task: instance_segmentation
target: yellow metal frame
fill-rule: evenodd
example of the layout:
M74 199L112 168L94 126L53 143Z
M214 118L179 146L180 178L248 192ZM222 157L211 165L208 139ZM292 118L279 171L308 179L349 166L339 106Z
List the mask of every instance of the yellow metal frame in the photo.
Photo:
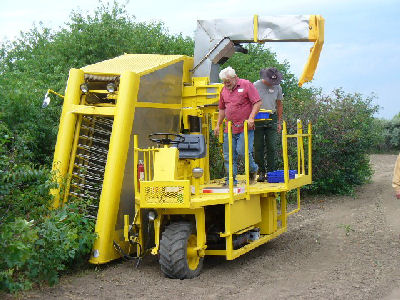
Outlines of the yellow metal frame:
M303 71L299 79L298 85L301 87L304 83L312 80L317 67L320 55L324 42L324 25L325 21L323 17L319 15L310 15L309 26L310 29L309 34L309 40L314 42L314 44L310 50L310 55L306 63Z
M63 183L68 170L74 135L74 132L77 116L78 115L70 113L72 105L79 105L81 93L80 86L84 81L84 72L77 69L71 69L70 72L62 111L60 121L59 129L57 137L57 142L55 148L53 163L53 168L56 177L55 180L60 188L50 190L50 194L54 197L53 206L56 208L60 206L60 190L62 190Z
M134 138L135 219L131 220L140 231L134 241L143 244L142 209L153 209L157 211L158 216L154 222L156 247L151 251L157 255L163 220L170 215L195 216L197 232L197 250L200 256L209 255L224 255L228 259L234 259L286 231L287 217L300 210L300 187L312 182L312 154L311 124L308 124L308 132L304 134L302 122L297 122L297 134L288 134L285 121L282 132L282 144L284 167L284 182L278 184L258 183L250 186L249 165L248 125L246 120L244 124L245 144L245 174L240 178L245 188L245 193L236 193L233 184L233 174L232 123L227 121L229 152L229 189L227 193L206 194L201 191L207 185L216 186L209 178L209 148L205 158L181 161L176 154L177 149L157 148L139 149L137 137ZM60 124L53 164L53 169L58 172L57 182L62 185L67 175L72 173L74 156L78 148L77 142L82 115L113 117L113 123L99 204L98 216L95 230L98 236L93 247L95 255L91 257L90 262L96 264L106 263L122 255L112 247L115 240L125 252L135 251L129 245L129 216L124 216L124 229L115 231L115 227L123 179L134 115L136 107L144 107L180 109L185 129L189 127L187 116L196 116L202 119L202 132L209 146L209 120L215 126L218 99L222 84L209 85L208 78L191 78L191 86L183 85L183 93L182 104L137 103L137 98L141 74L126 72L120 75L119 91L113 95L116 105L85 106L79 86L84 82L84 74L82 70L72 69L69 77ZM224 205L225 229L219 235L225 239L226 250L206 250L205 206ZM235 235L242 234L257 227L267 228L260 238L238 249L233 249L233 242ZM298 175L289 181L288 138L297 138L297 167ZM162 163L165 170L172 170L167 180L154 180L156 171L154 165L156 158L163 152L170 152L169 156L160 156L173 158ZM286 192L297 188L297 208L290 212L286 212ZM164 201L163 193L174 193L176 187L184 187L181 201ZM143 157L145 168L145 180L139 182L137 178L137 166L139 157ZM58 207L63 201L67 201L67 194L61 195L60 188L51 191L54 196L54 207ZM160 201L147 201L144 192L148 188L159 192ZM198 180L191 177L191 170L195 167L204 168L204 176ZM304 139L308 139L308 156L304 150ZM280 209L277 208L277 194L280 194ZM192 64L189 60L185 60L186 67ZM70 181L68 177L66 189L69 189ZM259 207L261 218L255 213ZM238 210L241 217L239 221Z
M139 190L136 198L140 200L140 208L155 208L161 217L155 222L156 230L156 247L152 249L152 254L158 254L161 218L174 214L183 216L193 214L199 208L211 205L221 204L225 205L225 232L221 232L220 236L226 240L226 250L205 250L203 255L222 255L231 260L278 236L287 230L287 218L300 210L300 186L311 183L312 166L311 155L312 150L311 131L311 123L308 124L308 132L304 134L302 122L297 121L297 134L288 134L286 122L283 123L282 141L285 181L279 184L259 184L255 186L250 185L249 176L249 156L245 155L245 194L234 194L233 177L233 171L232 126L231 122L227 122L228 134L229 156L229 189L227 194L217 194L207 195L200 192L197 186L194 193L189 193L182 206L163 202L150 204L143 202L143 189ZM233 249L233 237L259 226L266 229L267 234L262 234L260 238L238 249ZM289 138L297 139L297 165L298 174L296 179L289 179L288 143ZM290 189L297 189L297 207L289 213L286 209L287 205L286 194ZM180 180L172 181L141 181L141 187L149 186L162 188L166 186L173 186L181 184ZM304 138L308 139L308 169L305 168ZM244 123L245 145L245 153L249 151L247 121ZM163 151L163 148L157 149L143 149L135 148L135 150L150 153L156 151ZM261 219L250 220L255 217L254 213L258 206L261 211ZM201 239L205 238L205 232L200 232L198 227L197 236ZM278 215L277 204L277 197L278 193L280 197L280 212ZM238 210L239 206L240 218L236 215ZM145 174L152 166L147 166ZM136 161L139 154L135 154Z
M123 178L123 170L126 162L130 137L135 109L140 80L139 76L132 72L127 72L121 75L120 84L120 92L116 106L116 113L114 117L113 128L110 140L107 162L104 174L103 187L100 199L97 221L95 230L98 236L94 244L94 249L98 251L99 255L90 259L90 263L104 263L120 256L120 254L113 247L113 240L112 235L115 225L119 206L119 202Z
M324 18L320 15L310 15L309 22L309 34L308 41L312 42L314 43L310 50L310 54L300 77L299 78L298 85L301 87L304 83L312 80L317 67L320 55L324 42L324 26L325 22ZM259 43L265 42L258 39L258 15L254 15L253 20L253 32L254 36L253 38L254 42Z
M175 180L173 181L140 181L140 208L190 208L190 180ZM175 189L182 187L183 189L183 193L182 197L178 197L182 194L178 194L177 199L175 202L165 202L171 197L165 196L169 193L175 194ZM157 195L154 199L159 199L159 202L152 202L148 201L146 190L154 190ZM173 191L168 193L168 190ZM170 200L173 201L174 199Z

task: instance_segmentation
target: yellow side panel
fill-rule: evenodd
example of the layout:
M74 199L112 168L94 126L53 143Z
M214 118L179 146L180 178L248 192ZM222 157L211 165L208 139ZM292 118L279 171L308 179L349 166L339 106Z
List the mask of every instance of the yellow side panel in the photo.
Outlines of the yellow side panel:
M260 199L259 195L251 195L250 200L243 200L235 201L232 205L230 217L231 227L231 234L241 230L258 223L261 221Z
M177 179L177 162L179 158L179 153L177 148L164 148L159 151L155 153L154 166L154 181L165 181L169 180L171 181Z
M262 221L260 224L260 233L263 234L271 234L277 230L277 208L276 199L273 195L268 197L262 197L261 200L261 207Z

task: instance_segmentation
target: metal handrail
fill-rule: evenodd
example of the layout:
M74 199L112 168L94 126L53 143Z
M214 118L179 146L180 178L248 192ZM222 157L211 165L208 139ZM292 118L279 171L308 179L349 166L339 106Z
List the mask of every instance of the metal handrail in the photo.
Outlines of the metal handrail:
M159 148L151 148L143 149L138 147L138 136L134 134L134 178L135 182L134 186L135 190L135 195L140 195L140 191L138 188L138 180L139 182L138 175L137 167L139 160L139 152L143 153L144 175L144 180L147 181L151 180L153 176L151 167L154 162L154 160L155 152L159 151Z
M288 135L287 132L286 121L283 122L282 141L283 154L284 166L284 179L285 188L288 189L289 174L288 155L287 151L288 146L287 139L290 138L297 138L297 149L298 167L297 165L298 174L312 176L312 125L310 121L308 124L308 130L307 134L303 133L303 126L301 120L297 120L297 134ZM305 165L304 142L303 138L308 138L308 174L306 174ZM290 212L286 213L286 216L292 215L300 210L300 188L297 188L297 207Z

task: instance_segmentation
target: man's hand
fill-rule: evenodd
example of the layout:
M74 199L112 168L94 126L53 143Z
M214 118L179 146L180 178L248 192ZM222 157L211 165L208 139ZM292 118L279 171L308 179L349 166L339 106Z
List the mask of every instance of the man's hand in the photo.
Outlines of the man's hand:
M249 117L248 122L248 129L253 129L255 124L254 118Z
M396 198L399 199L400 199L400 190L396 191Z
M218 125L214 128L214 135L217 136L219 135L220 125L216 124Z

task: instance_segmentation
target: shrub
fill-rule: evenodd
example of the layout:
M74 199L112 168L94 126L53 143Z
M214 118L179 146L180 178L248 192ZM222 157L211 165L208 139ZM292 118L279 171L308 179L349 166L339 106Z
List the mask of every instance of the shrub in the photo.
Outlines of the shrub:
M369 180L372 174L368 154L380 138L380 134L375 129L375 121L374 114L378 111L378 107L372 104L374 96L364 97L359 93L349 94L340 89L333 91L331 95L324 95L320 92L305 102L295 100L287 103L284 117L289 121L291 130L295 130L296 118L312 121L313 127L313 184L308 187L309 191L320 193L338 193L342 194L352 193L354 186L362 184Z
M31 287L32 283L28 277L27 266L30 260L35 254L34 244L38 237L36 231L33 227L32 224L18 217L15 221L0 226L0 289L3 290L14 293L20 290L24 290Z
M69 204L62 208L48 212L48 216L39 221L32 221L28 222L19 218L0 227L0 270L0 289L14 293L18 291L31 288L33 284L39 284L43 282L47 282L51 285L57 282L61 271L87 258L93 244L95 238L94 227L94 222L86 218L83 213L76 204Z
M49 189L55 185L52 183L49 169L45 167L36 167L27 160L31 157L31 152L25 147L24 138L11 132L4 123L0 122L0 223L14 220L15 218L32 219L38 220L43 214L47 212L51 199L49 193Z
M391 152L400 150L400 113L396 115L390 120L377 120L378 124L382 129L383 134L382 135L382 141L378 145L376 150L380 152Z

